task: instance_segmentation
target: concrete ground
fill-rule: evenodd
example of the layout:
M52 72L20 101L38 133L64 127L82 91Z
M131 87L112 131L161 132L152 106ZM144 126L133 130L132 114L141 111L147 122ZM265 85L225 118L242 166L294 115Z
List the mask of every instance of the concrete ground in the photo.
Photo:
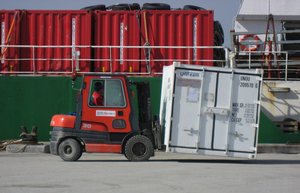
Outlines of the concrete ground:
M300 178L300 154L259 154L257 160L249 160L218 157L175 154L159 152L154 158L147 162L129 162L122 155L112 154L83 154L82 158L76 162L64 162L58 157L53 155L41 153L14 153L0 152L0 193L17 193L21 192L66 193L99 193L103 192L108 193L116 192L125 193L194 193L255 193L265 192L280 193L288 192L291 193L296 193L300 192L299 180Z

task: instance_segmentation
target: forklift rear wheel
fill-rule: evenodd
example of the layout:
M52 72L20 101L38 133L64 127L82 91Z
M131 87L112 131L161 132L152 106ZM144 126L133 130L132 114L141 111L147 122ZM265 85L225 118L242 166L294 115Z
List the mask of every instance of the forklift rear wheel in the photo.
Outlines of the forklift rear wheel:
M70 138L61 142L58 148L59 156L65 161L76 161L81 157L82 153L82 148L80 144L74 139Z
M154 154L154 150L153 145L151 141L148 137L141 135L135 135L128 140L125 146L125 156L128 160L133 161L146 161Z

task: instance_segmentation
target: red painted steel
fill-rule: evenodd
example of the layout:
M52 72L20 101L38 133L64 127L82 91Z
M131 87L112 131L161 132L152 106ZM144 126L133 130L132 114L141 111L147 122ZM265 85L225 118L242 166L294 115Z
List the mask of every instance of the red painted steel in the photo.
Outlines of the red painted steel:
M54 115L51 120L50 126L55 127L73 128L75 127L76 116L66 115L58 114L60 115Z
M86 84L85 88L82 91L82 115L81 119L82 123L86 123L87 127L88 128L83 130L90 130L102 132L105 131L113 133L128 133L132 131L132 126L130 122L130 118L132 111L130 104L129 97L128 93L130 93L126 85L126 78L123 76L117 76L107 77L107 78L119 80L121 81L123 86L126 102L126 107L105 107L101 106L91 107L89 104L89 89L91 88L92 80L101 78L101 76L85 76L83 80ZM121 119L125 121L126 128L121 128L123 129L113 127L113 121L117 119ZM109 112L113 114L112 116L101 116L97 115L97 112ZM84 127L82 124L82 128ZM120 113L117 112L122 112Z
M2 16L0 21L5 23L5 36L11 25L16 25L15 29L14 38L9 45L20 45L43 46L44 47L28 48L9 48L10 52L6 55L14 59L22 58L28 60L16 61L19 67L15 64L13 71L34 71L38 72L43 71L72 71L72 65L75 69L75 62L71 60L75 58L74 52L79 50L80 54L79 59L82 59L79 63L80 71L90 71L90 63L91 53L90 48L72 48L71 46L86 45L91 45L91 14L89 11L51 10L28 10L24 11L13 11L9 12L5 11L0 11L1 15L5 15L3 20ZM18 13L17 22L13 24L13 18L16 13ZM69 46L69 48L47 47L44 46ZM7 69L7 64L3 70ZM11 65L12 62L6 62Z
M79 45L91 45L91 14L87 11L63 11L35 10L31 10L26 12L26 21L23 23L25 31L23 31L24 37L21 43L25 45L36 45L41 46L45 45L62 46L72 46L74 47L62 48L43 48L27 49L28 51L24 53L24 58L34 55L38 60L33 63L33 61L30 62L29 68L21 69L25 71L29 70L44 71L71 71L75 66L75 62L71 60L75 58L75 52L81 52L79 57L81 60L79 64L80 71L89 71L89 60L91 56L90 49L84 48L74 48ZM34 69L30 69L33 65L35 64Z
M85 144L85 146L86 152L91 153L121 153L122 151L122 146L119 144L90 144L89 143Z
M4 11L0 11L0 39L1 45L16 45L19 43L20 39L20 21L22 20L23 12L24 11L15 10L17 11L12 11L2 10ZM4 72L11 71L18 71L19 69L19 61L13 59L18 59L20 56L20 48L2 47L0 54L0 71Z
M214 35L213 20L213 11L178 10L178 11L173 10L169 11L145 10L141 12L142 38L142 44L148 43L151 46L213 46ZM186 49L169 49L162 48L158 49L151 49L150 59L152 60L150 64L152 72L161 72L163 65L170 65L174 59L185 63L192 64L212 66L214 62L198 61L197 60L213 60L213 49L192 49L194 48ZM146 71L147 63L142 63L142 71ZM155 60L169 60L171 61L152 61ZM142 52L142 58L146 57Z
M95 11L94 16L94 46L140 46L140 38L141 34L140 29L140 20L139 22L140 15L138 11ZM94 48L93 51L94 55L94 59L99 60L94 62L94 71L99 72L140 72L139 60L140 58L140 52L138 48Z

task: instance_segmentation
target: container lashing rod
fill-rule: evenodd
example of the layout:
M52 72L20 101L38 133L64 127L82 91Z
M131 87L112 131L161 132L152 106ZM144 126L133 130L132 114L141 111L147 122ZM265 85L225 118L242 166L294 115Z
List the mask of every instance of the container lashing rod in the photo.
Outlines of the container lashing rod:
M267 72L268 78L272 78L272 74L271 70L272 66L272 58L273 44L275 53L273 54L273 58L277 68L277 72L274 74L277 74L277 77L280 78L279 67L277 57L277 44L275 27L274 22L274 18L272 14L269 14L268 17L267 26L265 35L264 48L265 53L263 56L263 60L262 67L263 69L263 64L266 63L268 67L268 74ZM270 38L270 25L272 25L272 41Z

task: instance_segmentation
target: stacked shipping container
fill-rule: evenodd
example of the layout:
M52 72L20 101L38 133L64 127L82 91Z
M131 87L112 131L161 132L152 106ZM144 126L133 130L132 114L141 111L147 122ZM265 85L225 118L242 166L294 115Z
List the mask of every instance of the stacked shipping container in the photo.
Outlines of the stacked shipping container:
M19 41L20 35L20 27L19 25L21 18L22 13L19 11L2 11L0 12L1 22L1 45L19 45L20 39ZM1 60L1 64L0 69L2 72L5 71L19 70L18 61L14 61L6 60L5 59L15 58L19 58L20 56L19 55L18 48L15 48L1 47L1 54L0 52Z
M75 52L80 51L80 58L84 60L81 61L79 66L81 71L89 71L89 62L83 59L89 59L91 56L90 50L83 48L76 48L77 45L91 45L91 38L89 34L91 33L91 14L87 12L75 11L51 11L53 12L45 11L31 11L26 14L25 22L24 29L27 31L21 32L28 37L22 38L21 45L35 45L68 46L72 46L71 48L57 47L51 48L39 47L34 50L36 58L38 59L35 63L37 71L70 71L74 62L70 59L74 58ZM29 68L33 64L30 64L28 70L34 70ZM32 48L29 54L33 54ZM27 58L31 56L24 56Z
M94 20L94 27L93 42L95 46L105 46L107 47L94 48L93 50L95 62L94 63L94 71L109 72L140 72L140 68L139 63L140 56L139 49L130 48L126 48L126 46L140 46L140 34L141 34L138 17L139 17L139 12L131 11L95 11L93 16ZM111 48L108 46L116 46Z
M161 72L163 65L171 64L173 60L179 60L186 63L211 66L214 62L208 61L213 59L213 48L200 49L194 46L214 46L214 29L213 12L205 10L198 11L194 10L168 10L102 11L89 11L85 10L75 11L63 10L59 11L41 10L17 10L15 11L0 11L1 29L1 42L2 46L0 68L1 73L18 71L25 72L70 72L76 69L82 72L131 72L135 73L144 72ZM155 48L150 46L182 46L179 48ZM4 47L7 45L12 46L22 45L27 47ZM150 48L136 48L145 45Z
M212 61L208 62L203 62L200 60L212 60L213 56L213 49L201 48L196 48L196 46L213 46L213 13L209 11L182 10L178 11L164 11L148 10L142 12L142 44L145 45L145 44L157 46L177 46L182 48L174 48L170 49L160 48L151 50L150 58L151 60L150 65L153 72L161 72L163 66L171 64L173 60L182 61L186 63L212 66ZM189 46L189 48L183 48ZM159 61L164 60L166 61Z

